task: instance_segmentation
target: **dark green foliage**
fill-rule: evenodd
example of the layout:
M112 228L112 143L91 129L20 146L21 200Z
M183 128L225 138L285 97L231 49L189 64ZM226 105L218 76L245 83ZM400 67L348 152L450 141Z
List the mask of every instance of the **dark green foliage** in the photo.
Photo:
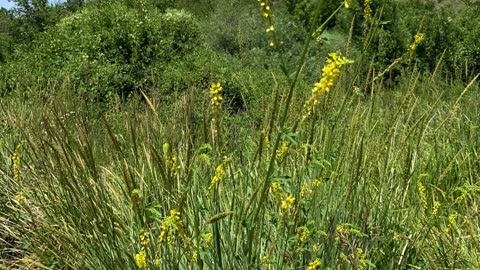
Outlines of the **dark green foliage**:
M12 27L13 23L13 16L6 9L2 8L0 10L0 64L6 61L8 57L12 54L13 50L14 39L11 32Z
M318 5L320 1L302 0L286 0L285 4L287 11L295 18L302 22L307 29L308 30L312 24L315 17L314 15ZM321 1L321 10L320 15L316 24L317 26L321 22L328 18L333 11L344 1L342 0L335 0L331 1ZM332 20L329 26L331 27L335 25L335 20Z
M150 85L166 70L170 62L178 62L200 45L200 40L199 30L192 16L184 11L172 10L162 13L154 9L138 8L131 8L124 4L118 3L112 3L87 8L78 13L64 19L39 37L32 45L24 48L18 53L15 61L10 64L8 80L10 89L22 85L23 90L38 82L46 83L54 81L61 83L66 80L70 81L76 88L76 92L83 94L88 98L103 99L107 98L113 94L127 95L136 89Z
M414 0L400 1L382 0L384 1L373 1L372 8L374 13L377 13L377 29L372 42L367 50L369 57L378 68L384 67L406 52L415 34L420 32L425 34L425 40L416 53L416 58L423 70L434 70L444 50L447 50L444 58L446 70L451 76L472 78L479 70L480 48L477 43L480 38L480 19L478 15L480 11L479 7L474 5L468 8L461 4L439 4L433 1L418 1ZM364 21L358 18L355 25L355 29L361 29ZM454 74L461 67L468 70L467 74ZM357 33L356 38L363 42L363 33Z

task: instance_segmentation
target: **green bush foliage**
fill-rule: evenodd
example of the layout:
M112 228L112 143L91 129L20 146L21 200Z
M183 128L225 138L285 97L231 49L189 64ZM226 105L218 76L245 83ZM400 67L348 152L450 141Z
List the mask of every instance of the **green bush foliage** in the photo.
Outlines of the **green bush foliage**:
M17 59L10 64L7 80L10 88L21 87L27 89L38 82L60 82L68 80L75 85L77 92L83 94L87 97L104 99L115 94L125 96L136 89L152 84L152 78L159 77L171 62L178 61L182 59L200 45L201 41L198 27L194 19L189 13L179 10L169 10L165 13L160 13L156 9L132 8L120 3L111 3L85 9L78 13L66 18L43 34L30 46L25 47L16 55Z

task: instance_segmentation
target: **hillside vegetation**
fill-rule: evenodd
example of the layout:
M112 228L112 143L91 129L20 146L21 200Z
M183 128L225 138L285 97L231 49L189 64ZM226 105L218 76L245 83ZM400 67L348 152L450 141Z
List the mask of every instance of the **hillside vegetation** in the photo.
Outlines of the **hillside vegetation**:
M73 0L50 6L46 0L16 1L17 9L0 11L0 270L21 269L450 269L480 269L480 44L480 7L477 1L359 0L334 1L310 0L194 0Z

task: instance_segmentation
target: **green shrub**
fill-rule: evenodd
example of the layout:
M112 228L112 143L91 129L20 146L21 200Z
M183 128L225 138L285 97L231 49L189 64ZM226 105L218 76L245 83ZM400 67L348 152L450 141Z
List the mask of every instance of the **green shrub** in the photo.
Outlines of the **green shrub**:
M152 79L162 75L162 71L171 63L182 59L200 45L201 39L199 29L194 19L189 13L179 10L168 10L165 14L151 8L147 9L143 8L135 9L120 3L113 3L86 8L80 12L66 18L43 34L30 46L23 48L9 67L8 82L10 88L28 89L39 84L54 81L61 82L67 79L76 86L77 92L82 94L89 98L104 99L115 94L125 96L137 89L153 84ZM161 68L156 70L156 74L147 73L153 65Z

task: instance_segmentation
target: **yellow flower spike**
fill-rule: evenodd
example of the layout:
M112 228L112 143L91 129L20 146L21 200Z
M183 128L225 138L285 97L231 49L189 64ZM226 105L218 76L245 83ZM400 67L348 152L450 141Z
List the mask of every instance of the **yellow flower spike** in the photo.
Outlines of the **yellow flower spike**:
M221 106L221 102L223 99L222 95L223 89L220 83L219 82L217 83L212 83L211 87L210 88L211 102L214 107L218 107Z
M309 230L306 226L302 226L297 228L297 237L302 244L306 243L309 239L311 234Z
M345 8L350 9L352 6L352 2L351 1L353 0L346 0L345 3Z
M340 74L341 69L344 65L353 63L353 61L348 59L344 57L339 53L329 53L327 60L326 59L327 64L322 70L322 77L320 81L314 85L314 87L312 90L312 96L306 101L304 105L305 113L302 120L306 120L312 113L314 108L324 94L330 91L331 88L334 84L335 80Z
M174 237L179 234L183 233L183 225L180 217L181 213L175 209L172 209L169 216L165 218L162 224L161 229L159 240L160 243L167 241L169 245L173 244Z
M427 209L427 199L425 191L426 190L420 178L417 182L417 186L420 197L421 198L422 206L425 209Z
M147 268L146 254L143 250L139 252L139 253L135 255L135 260L138 267L138 268L143 269Z
M441 203L438 201L434 201L433 206L432 214L432 218L436 217L441 206Z
M280 149L277 150L276 154L276 158L277 162L282 162L284 160L288 153L289 149L289 143L283 143Z
M424 40L424 34L422 33L417 33L414 38L414 42L409 46L408 54L412 55L416 50L418 47L418 46L422 44Z
M271 188L273 193L275 197L275 200L279 203L281 200L281 192L282 188L280 184L278 182L274 182L271 184Z
M210 248L213 238L213 234L211 233L202 233L201 238L201 244L202 248L206 249Z
M17 145L14 152L12 156L13 169L14 179L18 184L21 178L21 144Z
M307 182L304 182L302 185L300 193L300 198L304 198L306 193L309 189L309 186Z
M267 33L272 32L276 29L274 27L272 24L270 27L266 29L266 31Z
M311 263L307 266L306 270L312 270L319 269L321 265L321 260L319 259L315 259L314 261L310 262Z
M293 195L292 194L288 194L282 202L281 207L281 209L286 210L291 209L295 201L295 199Z
M210 185L208 189L210 191L214 189L223 177L225 173L225 167L232 162L232 158L227 158L222 161L222 162L215 170L216 173L212 179Z
M458 215L457 213L452 213L454 214L449 215L448 219L449 223L446 229L445 228L445 233L448 234L450 233L455 226L456 224L456 222Z

